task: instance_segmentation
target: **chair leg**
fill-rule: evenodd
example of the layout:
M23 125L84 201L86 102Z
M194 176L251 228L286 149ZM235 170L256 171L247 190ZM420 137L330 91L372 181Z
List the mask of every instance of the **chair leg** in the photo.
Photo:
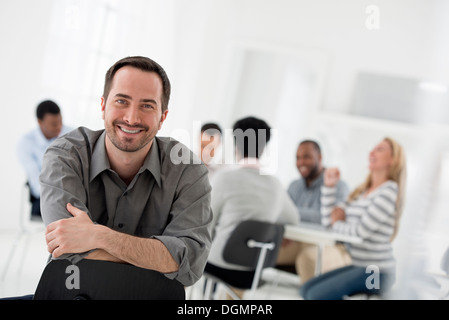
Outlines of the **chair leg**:
M212 296L212 290L214 285L214 281L212 279L205 277L205 286L203 299L206 300L211 300Z
M28 251L31 240L33 234L31 232L27 232L25 239L24 247L22 253L21 261L19 265L18 274L19 278L21 276L23 269L24 264L25 266Z
M263 265L265 261L265 257L267 252L267 248L263 247L262 247L260 251L257 265L254 277L254 280L251 287L251 294L253 294L258 287L260 278L261 277L262 271L264 266Z
M7 273L10 265L15 254L17 249L17 247L21 239L24 234L25 233L21 230L18 234L14 240L7 259L6 260L5 266L0 279L2 283L6 278Z
M218 300L220 299L224 299L228 300L229 296L232 300L242 300L242 297L238 296L240 295L234 291L234 289L225 283L219 282L217 282L217 288L214 297L214 299ZM223 297L225 298L221 298L217 295L220 294L220 291L224 292L227 296Z

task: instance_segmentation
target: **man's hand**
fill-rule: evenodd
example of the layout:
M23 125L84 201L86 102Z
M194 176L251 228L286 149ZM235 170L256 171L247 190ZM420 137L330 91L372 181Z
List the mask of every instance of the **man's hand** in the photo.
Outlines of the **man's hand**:
M73 218L62 219L52 223L47 226L45 235L48 251L56 258L66 253L82 253L96 248L94 243L95 235L95 225L88 216L87 213L73 206L69 203L67 207L68 212L72 214Z

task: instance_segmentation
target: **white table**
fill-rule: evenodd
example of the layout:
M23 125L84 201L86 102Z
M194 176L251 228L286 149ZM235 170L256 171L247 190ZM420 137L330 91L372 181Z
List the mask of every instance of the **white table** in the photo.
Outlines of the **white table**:
M339 234L320 225L304 222L300 222L300 225L285 225L284 238L300 242L304 242L314 244L317 246L317 259L315 269L315 274L318 275L321 273L322 253L325 245L333 245L338 242L353 243L361 243L362 239L358 237Z

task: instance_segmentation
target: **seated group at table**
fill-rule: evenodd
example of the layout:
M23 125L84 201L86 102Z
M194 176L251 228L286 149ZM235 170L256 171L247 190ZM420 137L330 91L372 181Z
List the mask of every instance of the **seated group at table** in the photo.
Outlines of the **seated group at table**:
M397 233L404 197L405 175L405 156L402 148L393 138L385 137L374 146L368 157L369 174L361 184L351 191L341 178L339 168L323 168L320 146L315 140L302 140L297 147L296 164L300 177L292 182L286 191L276 177L260 174L260 159L266 145L258 143L258 148L251 148L246 139L241 145L236 145L236 153L240 156L237 166L214 171L210 178L212 187L211 200L212 210L214 214L212 248L206 268L220 268L222 273L231 272L235 275L240 273L243 280L247 282L254 276L253 270L244 270L239 266L226 263L221 256L221 251L232 230L240 221L251 218L291 225L299 225L303 222L321 225L336 234L359 240L352 243L340 241L332 242L321 248L311 241L297 241L285 238L279 252L278 261L278 268L292 270L298 274L301 284L300 294L305 299L340 299L358 293L381 294L389 290L395 281L396 265L391 243ZM262 130L269 132L270 126L263 120L248 116L235 122L234 129L248 130L252 129L256 134ZM375 266L379 273L379 285L366 286L369 266ZM266 134L266 143L271 136Z

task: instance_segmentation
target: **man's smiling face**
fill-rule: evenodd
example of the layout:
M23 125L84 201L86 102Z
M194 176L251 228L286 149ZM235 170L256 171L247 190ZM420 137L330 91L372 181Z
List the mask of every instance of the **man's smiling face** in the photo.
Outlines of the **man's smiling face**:
M153 72L145 72L133 67L125 66L117 71L114 76L111 88L108 97L103 97L101 101L102 109L102 117L105 123L107 137L115 148L121 151L132 152L151 147L151 142L161 127L166 117L168 111L162 113L161 108L162 83L158 75Z

